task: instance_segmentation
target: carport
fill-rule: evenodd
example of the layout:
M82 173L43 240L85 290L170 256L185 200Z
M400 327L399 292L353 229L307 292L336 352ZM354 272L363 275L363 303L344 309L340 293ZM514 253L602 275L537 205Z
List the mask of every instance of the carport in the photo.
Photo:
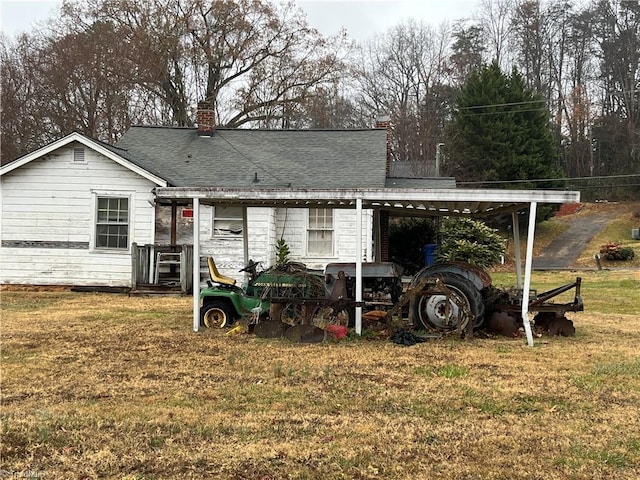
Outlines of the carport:
M528 293L530 289L536 214L538 204L560 204L580 201L580 192L547 190L499 190L392 188L318 189L272 188L255 188L249 189L193 187L158 187L155 192L158 200L190 202L193 206L193 329L196 333L199 329L200 241L200 204L243 206L244 262L249 260L246 207L312 208L331 208L356 209L356 252L354 260L356 267L356 301L362 301L362 267L363 247L362 242L363 210L372 210L377 219L382 210L388 211L391 216L431 217L440 216L480 218L509 212L512 216L516 266L517 286L522 289L522 314L528 346L533 346L533 336L528 317ZM518 213L528 211L528 232L526 244L526 253L523 273L520 252ZM356 307L356 334L362 334L362 307Z

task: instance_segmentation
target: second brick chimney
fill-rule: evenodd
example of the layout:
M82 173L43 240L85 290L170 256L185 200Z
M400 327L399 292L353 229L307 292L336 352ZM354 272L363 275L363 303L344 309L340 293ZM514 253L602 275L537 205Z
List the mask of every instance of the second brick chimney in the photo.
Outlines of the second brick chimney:
M196 118L198 130L198 134L201 136L211 136L215 129L215 116L213 107L210 103L205 101L198 102L197 111L197 118Z
M392 129L390 116L386 115L381 115L376 118L376 122L375 127L379 129L385 128L387 135L386 144L386 176L389 177L391 172L392 150Z

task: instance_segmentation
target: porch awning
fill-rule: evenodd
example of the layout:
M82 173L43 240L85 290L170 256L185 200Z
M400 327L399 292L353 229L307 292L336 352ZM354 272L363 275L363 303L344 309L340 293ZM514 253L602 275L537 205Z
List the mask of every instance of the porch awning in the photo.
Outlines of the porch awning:
M195 197L202 203L240 205L250 207L267 206L289 208L299 207L304 208L355 208L356 199L361 199L363 209L383 209L392 211L397 215L428 216L485 216L526 209L531 202L557 204L576 202L580 200L580 193L575 191L536 190L460 189L406 189L388 188L370 189L366 188L352 189L304 189L286 188L282 189L262 188L249 189L193 187L160 187L155 189L158 201L169 201L173 200L191 202Z
M156 197L159 202L179 201L192 203L194 208L193 259L194 263L193 324L194 332L199 330L199 265L200 250L199 245L200 203L237 205L245 207L322 208L350 208L356 210L356 230L357 246L354 259L356 266L356 301L362 301L362 213L364 209L385 210L396 216L455 216L482 217L506 213L512 213L518 284L523 288L522 313L528 345L533 346L533 339L528 317L528 294L530 286L536 211L538 203L557 204L580 202L580 191L532 190L411 189L389 188L326 189L259 188L249 189L193 187L156 187ZM524 281L521 281L521 267L517 213L524 210L529 210L529 223L526 250ZM361 333L362 307L356 307L356 332ZM248 261L248 242L245 234L245 257ZM246 224L243 232L247 231Z

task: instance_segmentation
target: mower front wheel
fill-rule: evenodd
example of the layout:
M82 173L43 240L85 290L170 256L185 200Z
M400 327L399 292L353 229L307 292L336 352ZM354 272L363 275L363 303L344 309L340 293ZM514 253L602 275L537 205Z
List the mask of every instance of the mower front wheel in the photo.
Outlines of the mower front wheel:
M232 324L232 318L229 306L223 302L216 301L218 302L212 302L206 305L201 308L201 326L209 328L223 328Z

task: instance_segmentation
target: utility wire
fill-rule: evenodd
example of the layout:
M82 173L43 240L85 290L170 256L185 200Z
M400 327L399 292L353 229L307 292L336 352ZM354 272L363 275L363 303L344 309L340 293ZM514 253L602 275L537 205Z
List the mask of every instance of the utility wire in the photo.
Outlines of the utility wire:
M533 108L529 109L509 110L494 111L488 112L478 112L460 113L458 117L469 117L474 116L472 117L487 115L498 115L515 114L529 112L544 112L549 113L547 109L543 108Z
M629 178L640 177L640 174L625 174L621 175L600 176L582 177L556 178L521 180L506 180L484 181L461 181L456 184L463 185L487 184L522 183L533 183L555 181L569 181L592 180L604 179L621 178Z
M534 103L548 103L548 101L543 99L538 100L533 100L518 102L512 102L499 104L495 104L483 105L463 107L459 107L458 110L468 110L484 108L497 107L513 106L522 105L526 105Z

